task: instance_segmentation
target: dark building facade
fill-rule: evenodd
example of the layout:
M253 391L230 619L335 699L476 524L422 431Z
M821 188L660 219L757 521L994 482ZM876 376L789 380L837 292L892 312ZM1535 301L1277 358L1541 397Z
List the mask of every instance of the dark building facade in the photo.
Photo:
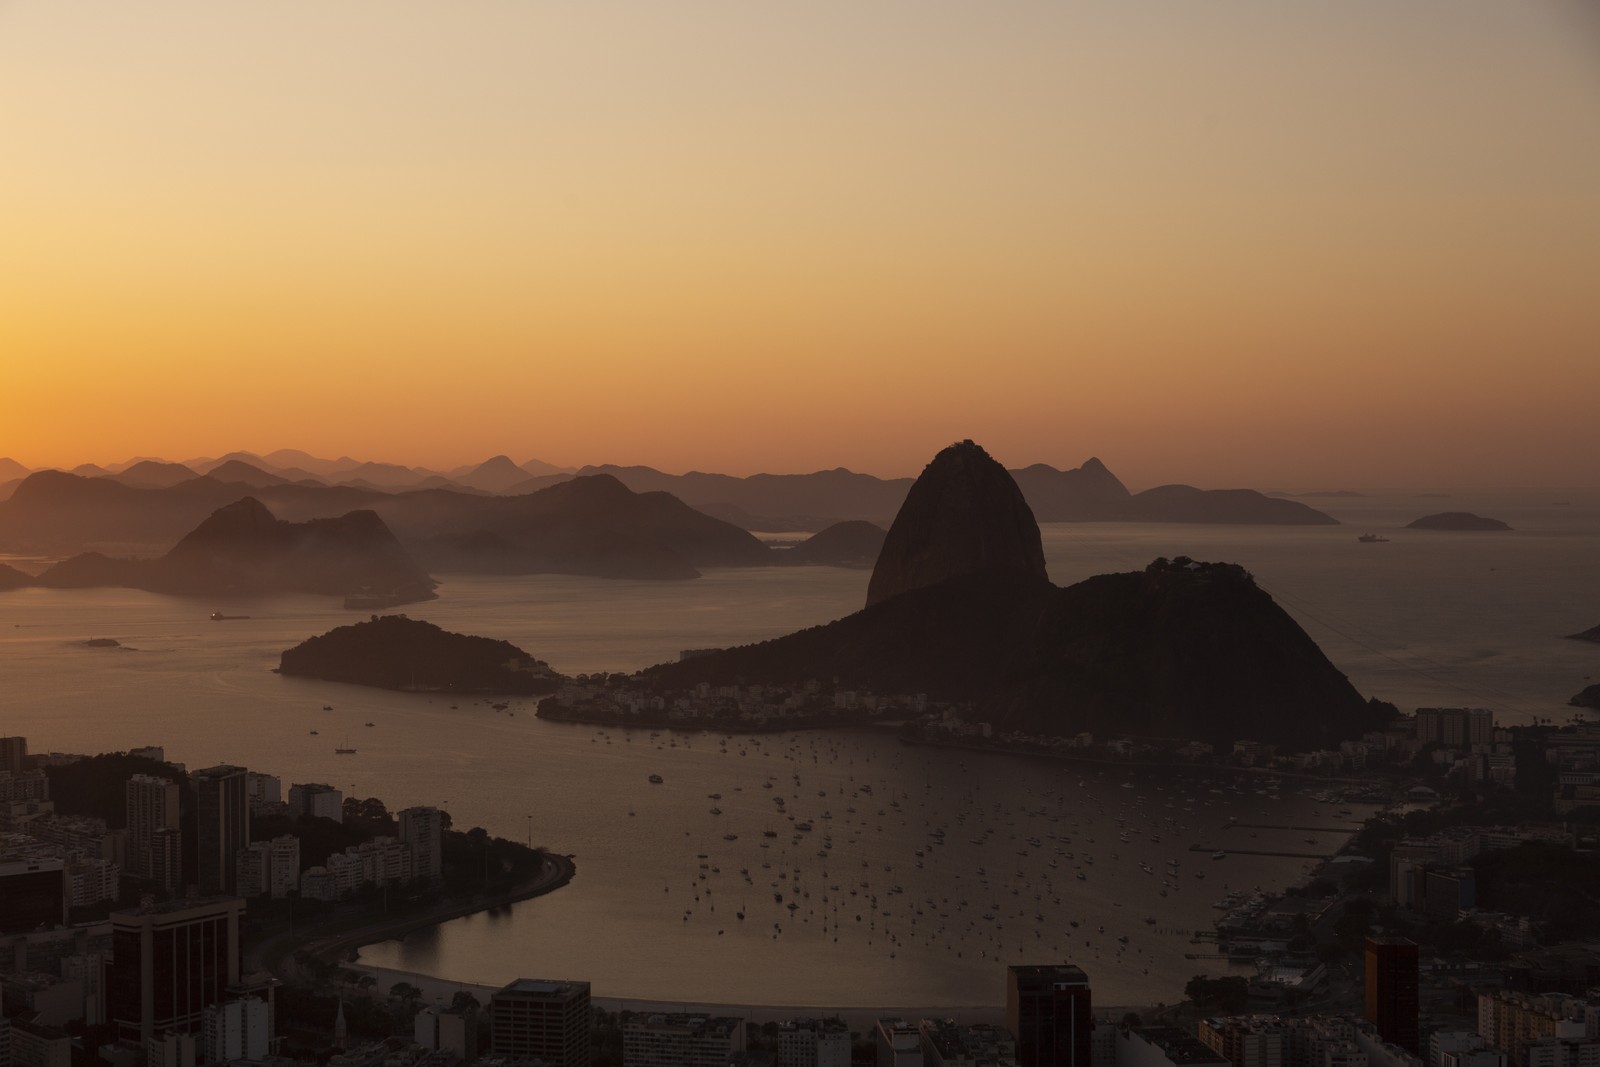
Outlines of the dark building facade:
M1376 1026L1383 1039L1417 1055L1421 1052L1419 1029L1419 957L1417 944L1405 938L1369 936L1365 942L1365 1018Z
M519 979L502 988L490 998L490 1054L522 1058L539 1058L553 1067L589 1067L591 1059L591 1025L590 985L586 982Z
M63 860L54 858L23 859L0 861L0 933L13 933L52 928L65 922L67 917L66 875Z
M240 767L221 765L194 772L190 777L196 791L198 882L201 895L232 894L236 892L236 854L249 844L249 816L246 769Z
M245 902L234 897L213 900L176 903L111 915L113 965L109 968L107 983L109 1019L116 1024L119 1038L139 1040L141 1048L168 1030L195 1032L201 1028L201 1012L208 1006L232 998L228 988L239 981L239 924Z
M1090 1067L1093 1022L1090 983L1084 971L1072 965L1009 966L1007 980L1007 1024L1016 1039L1016 1056L1019 1067Z

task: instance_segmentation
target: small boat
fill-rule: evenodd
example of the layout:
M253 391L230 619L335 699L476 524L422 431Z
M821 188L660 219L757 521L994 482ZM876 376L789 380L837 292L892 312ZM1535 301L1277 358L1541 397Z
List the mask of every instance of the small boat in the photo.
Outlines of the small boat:
M335 747L335 754L356 754L356 749L354 748L340 747Z
M659 774L650 774L648 777L648 781L653 784L661 784L664 782L664 778Z
M224 621L250 619L249 615L227 615L220 611L212 611L209 616L211 621Z
M333 707L330 705L324 705L322 708L323 711L332 711Z
M1359 535L1357 539L1359 543L1388 543L1390 539L1373 533Z
M309 731L310 736L315 736L319 734L318 730L313 729Z
M1212 855L1212 860L1222 860L1226 858L1226 852L1222 850L1217 850Z

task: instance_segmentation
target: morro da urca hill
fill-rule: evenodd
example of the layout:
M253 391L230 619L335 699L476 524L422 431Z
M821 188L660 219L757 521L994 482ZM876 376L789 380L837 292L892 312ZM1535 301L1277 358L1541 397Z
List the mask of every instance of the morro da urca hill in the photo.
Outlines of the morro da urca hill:
M902 548L908 560L936 560L946 575L931 567L913 571L925 580L875 600L864 610L839 621L770 641L651 668L645 675L668 689L702 682L795 684L818 678L884 694L926 693L933 699L972 703L975 717L1000 729L1066 737L1083 731L1189 738L1222 745L1245 737L1294 749L1321 747L1357 736L1393 715L1388 706L1365 701L1297 624L1237 565L1161 559L1141 572L1097 576L1064 589L1052 585L1032 562L1038 531L1012 537L1012 555L996 557L991 546L1012 528L980 533L963 526L982 519L964 513L975 492L1010 508L1010 496L995 489L987 455L964 442L949 467L935 460L923 477L946 478L960 489L940 488L914 515L921 554ZM917 494L914 489L894 527L906 522ZM1017 511L1007 511L1004 524L1020 522ZM892 530L882 552L888 558L895 536ZM973 547L986 537L987 556ZM897 576L909 570L896 560Z
M936 585L952 578L978 573L1018 575L1048 580L1038 525L1023 495L1007 470L969 439L945 448L934 457L911 488L884 541L869 584L867 602L869 607L911 590Z
M400 615L373 616L369 621L341 627L307 640L281 654L279 670L282 674L401 690L515 694L541 694L554 692L565 679L545 664L509 642L445 631L436 625Z

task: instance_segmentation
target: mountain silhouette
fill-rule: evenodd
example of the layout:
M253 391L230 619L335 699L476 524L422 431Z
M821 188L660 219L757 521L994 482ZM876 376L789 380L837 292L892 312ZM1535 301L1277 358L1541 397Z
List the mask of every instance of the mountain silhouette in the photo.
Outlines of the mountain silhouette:
M913 484L885 538L868 586L867 607L912 590L971 574L1018 574L1041 580L1048 580L1038 525L1015 480L981 448L968 439L940 451Z

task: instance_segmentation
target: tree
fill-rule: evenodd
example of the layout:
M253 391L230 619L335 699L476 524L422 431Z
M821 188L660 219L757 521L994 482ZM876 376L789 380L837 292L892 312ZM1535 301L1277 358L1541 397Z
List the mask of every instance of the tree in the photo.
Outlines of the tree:
M463 990L458 990L452 997L451 1007L453 1011L463 1011L469 1008L476 1010L481 1009L481 1004L471 991Z
M403 981L394 984L388 993L391 997L406 1001L414 1001L420 999L423 992L420 988Z

